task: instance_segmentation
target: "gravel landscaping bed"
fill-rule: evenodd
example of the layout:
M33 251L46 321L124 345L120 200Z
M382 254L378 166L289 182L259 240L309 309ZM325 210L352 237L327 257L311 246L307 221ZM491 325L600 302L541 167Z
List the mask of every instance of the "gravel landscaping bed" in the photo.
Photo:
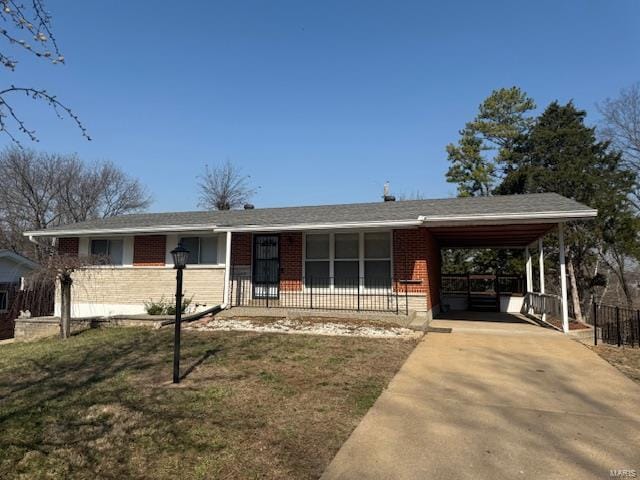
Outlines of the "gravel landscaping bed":
M284 318L270 317L215 318L209 319L186 326L185 329L191 329L209 331L245 331L271 333L290 333L337 336L356 336L378 338L419 337L423 333L384 322L378 323L368 321L336 319L317 317L302 318L293 320Z

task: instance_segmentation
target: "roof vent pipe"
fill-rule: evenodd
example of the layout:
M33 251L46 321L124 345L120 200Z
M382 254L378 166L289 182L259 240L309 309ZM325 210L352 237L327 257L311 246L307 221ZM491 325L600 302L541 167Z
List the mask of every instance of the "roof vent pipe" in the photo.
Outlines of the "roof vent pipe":
M255 206L253 204L247 203L245 204L244 205L244 209L247 210L251 210L255 208Z
M392 202L396 200L394 196L390 195L390 186L388 181L384 182L383 197L384 202Z

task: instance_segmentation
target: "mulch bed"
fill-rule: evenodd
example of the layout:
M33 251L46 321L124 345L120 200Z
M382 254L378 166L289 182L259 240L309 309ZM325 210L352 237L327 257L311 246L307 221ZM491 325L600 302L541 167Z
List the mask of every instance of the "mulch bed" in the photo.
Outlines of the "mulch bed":
M580 330L589 329L590 327L589 325L573 320L569 320L569 330ZM562 321L558 319L552 318L548 318L547 321L550 324L562 330Z

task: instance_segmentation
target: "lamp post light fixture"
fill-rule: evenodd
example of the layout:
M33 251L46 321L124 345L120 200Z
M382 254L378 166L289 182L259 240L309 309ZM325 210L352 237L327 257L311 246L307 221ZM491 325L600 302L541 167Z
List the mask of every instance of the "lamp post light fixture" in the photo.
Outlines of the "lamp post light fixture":
M183 272L189 258L190 252L182 246L180 241L176 248L171 251L175 270L177 270L176 279L177 284L176 289L175 324L174 345L173 378L173 383L176 384L180 382L179 368L180 358L180 339L181 327L182 305L182 294Z

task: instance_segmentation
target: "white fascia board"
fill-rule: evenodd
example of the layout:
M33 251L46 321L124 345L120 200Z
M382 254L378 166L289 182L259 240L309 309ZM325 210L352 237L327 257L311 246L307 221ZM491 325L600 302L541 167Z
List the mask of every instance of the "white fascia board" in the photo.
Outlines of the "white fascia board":
M112 229L88 229L66 230L44 230L29 232L24 232L23 235L29 237L58 237L81 236L104 235L125 235L141 233L154 233L177 232L210 231L216 230L216 225L206 224L198 225L173 225L163 226L141 227L116 228Z
M323 230L359 228L415 227L420 226L422 222L419 220L403 220L401 221L387 221L365 222L332 223L322 224L302 224L280 225L251 225L228 227L221 227L216 229L216 231L225 232L271 232L290 231Z
M445 215L431 216L419 216L421 223L430 225L451 224L511 224L515 221L527 223L532 223L563 222L582 219L592 218L597 216L597 210L590 210L537 212L498 214L483 214L452 216Z
M57 237L80 236L113 235L127 235L139 233L191 232L198 231L229 232L262 232L285 231L318 230L345 228L373 228L418 226L422 223L417 220L388 221L311 224L271 225L248 225L228 227L219 227L215 225L184 225L141 227L134 227L123 229L101 229L41 231L26 232L22 235L29 237Z

